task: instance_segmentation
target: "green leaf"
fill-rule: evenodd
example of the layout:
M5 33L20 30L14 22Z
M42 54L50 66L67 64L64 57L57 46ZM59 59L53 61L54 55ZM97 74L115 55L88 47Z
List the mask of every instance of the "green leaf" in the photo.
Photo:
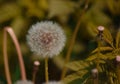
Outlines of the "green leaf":
M65 21L66 21L67 18L68 20L68 15L74 12L75 8L77 4L78 3L73 2L69 0L49 0L49 5L48 9L49 13L48 11L48 17L51 18L55 16L59 17L60 20Z
M109 58L110 60L115 58L116 57L112 54L114 53L108 53L103 55L107 56L108 60Z
M111 34L109 30L105 28L105 30L103 32L103 39L109 44L113 47L112 44L113 46L113 39Z
M96 25L93 24L95 23L90 22L88 23L87 24L87 30L89 34L93 37L96 37L97 33L98 33Z
M111 47L100 47L100 51L112 51L114 49ZM97 48L90 53L92 54L98 52L99 49Z
M68 63L67 66L68 68L74 71L78 71L79 70L84 69L90 66L91 63L86 61L76 61L74 62Z
M108 56L105 55L101 53L96 53L94 54L89 56L86 60L89 61L93 61L97 59L98 59L102 62L100 63L104 63L105 62L100 60L104 60L108 59Z
M20 14L20 10L18 6L15 4L10 3L3 5L0 9L0 23L2 23L2 22L10 20L10 19L15 17L19 15Z
M108 8L113 15L116 15L120 13L119 11L120 7L120 0L116 1L112 0L106 0Z
M119 48L120 36L120 31L118 31L116 37L116 48Z
M95 55L91 55L85 60L89 61L92 61L96 59L97 58L97 54L93 54Z
M99 59L106 60L108 57L105 55L100 53L98 56Z
M76 79L81 78L79 79L83 78L84 75L87 74L88 71L86 70L81 70L79 71L69 75L63 80L65 84L67 84Z
M34 0L35 1L29 0L20 0L20 2L19 2L21 6L25 7L27 9L25 13L26 13L28 17L34 16L39 18L43 18L45 14L44 13L44 9L42 8L38 8L40 7L39 4L40 6L39 2L38 2ZM43 7L43 5L48 5L46 4L40 0L42 2L41 5L42 3L41 7ZM47 8L46 6L45 10Z

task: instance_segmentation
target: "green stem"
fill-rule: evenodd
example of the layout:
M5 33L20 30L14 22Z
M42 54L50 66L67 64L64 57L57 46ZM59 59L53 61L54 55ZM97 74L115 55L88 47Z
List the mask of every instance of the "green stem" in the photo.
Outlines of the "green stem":
M88 6L88 0L86 2L86 3L85 7L79 19L77 24L73 33L73 35L70 42L70 46L69 47L66 55L65 62L64 64L66 64L69 62L71 53L74 45L77 34L81 23L81 19L83 16ZM67 68L66 65L64 65L62 72L61 76L61 80L63 80L67 72Z
M120 84L120 62L119 64L118 62L117 67L116 73L117 71L117 76L119 84Z
M36 74L38 72L33 72L33 75L32 80L34 84L35 84Z
M93 84L98 84L98 74L96 74L96 78L93 79Z
M49 80L48 67L48 57L46 57L45 60L45 76L46 84L48 84Z
M100 50L101 44L101 40L98 40L98 54L97 52L98 55L96 61L96 67L98 71L97 75L96 73L96 78L93 80L94 84L98 84L99 82L98 75L99 77L99 62Z

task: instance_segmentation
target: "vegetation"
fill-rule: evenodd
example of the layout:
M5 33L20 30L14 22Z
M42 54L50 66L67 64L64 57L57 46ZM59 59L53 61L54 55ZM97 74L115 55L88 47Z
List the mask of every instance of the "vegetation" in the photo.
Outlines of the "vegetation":
M23 57L25 66L27 79L32 80L34 71L34 61L38 60L40 63L39 69L37 72L35 79L35 84L41 84L45 82L45 78L44 59L35 54L32 53L29 48L26 41L26 36L31 25L37 22L44 21L46 20L56 22L60 24L65 32L67 40L64 50L57 56L52 57L48 60L49 72L49 80L63 81L66 84L120 84L120 78L119 74L120 72L119 67L120 69L120 64L118 59L120 55L120 28L119 30L120 24L120 0L0 0L0 39L1 37L0 46L0 57L1 55L0 64L0 84L7 84L7 81L4 69L3 52L3 41L4 37L3 32L6 26L10 26L13 30L19 42ZM14 82L21 79L19 63L18 62L17 53L14 44L8 35L7 44L7 50L11 76L12 82ZM97 28L101 26L105 28L101 34ZM92 73L93 68L99 71L98 72Z

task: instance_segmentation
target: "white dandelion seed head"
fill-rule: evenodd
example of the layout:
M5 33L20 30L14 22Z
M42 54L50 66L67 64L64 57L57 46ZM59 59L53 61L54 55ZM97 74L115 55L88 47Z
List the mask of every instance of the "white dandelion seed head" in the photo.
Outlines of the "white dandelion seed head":
M63 82L59 81L49 81L48 84L65 84ZM43 83L41 84L45 84L47 83Z
M66 38L66 37L61 27L61 25L60 27L57 23L53 23L52 21L41 21L43 22L39 22L33 25L32 26L28 32L27 38L27 42L30 47L31 51L32 51L38 55L45 57L48 56L48 57L52 57L58 55L62 50L65 44Z
M116 57L116 61L119 62L120 62L120 55L117 55Z
M93 73L98 73L98 70L95 68L90 71Z
M102 26L98 26L98 30L101 31L105 30L104 29L104 27Z
M13 84L35 84L33 82L26 80L18 80L18 81Z

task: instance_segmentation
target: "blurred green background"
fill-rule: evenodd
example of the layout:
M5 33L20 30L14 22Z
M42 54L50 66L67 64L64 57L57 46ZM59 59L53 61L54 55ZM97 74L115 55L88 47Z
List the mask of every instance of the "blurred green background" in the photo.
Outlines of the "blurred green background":
M66 34L67 38L66 46L59 56L53 57L53 58L49 60L49 70L50 80L59 80L61 75L60 76L61 72L63 66L65 57L71 38L73 32L78 20L81 15L81 13L84 9L85 3L86 5L86 0L0 0L0 39L1 37L0 46L0 81L4 83L6 82L4 68L3 61L2 44L3 46L2 40L3 42L3 30L5 26L11 26L13 29L15 33L18 38L22 52L25 64L26 69L27 77L30 81L32 78L33 64L34 60L39 60L41 64L39 68L39 71L36 77L36 84L40 84L45 81L44 76L44 60L38 56L34 55L30 50L27 45L26 40L26 36L27 32L31 25L39 21L49 20L57 22L62 26ZM87 0L89 1L88 6L88 8L84 14L81 19L81 23L77 37L71 56L71 61L75 60L84 59L85 59L92 50L96 48L96 44L94 41L96 34L93 29L100 25L104 26L110 30L114 37L116 33L120 27L120 0ZM15 47L10 37L8 35L8 46L9 64L13 82L19 79L20 79L20 72L19 67L18 60ZM78 84L81 82L76 81L72 83L74 84Z

